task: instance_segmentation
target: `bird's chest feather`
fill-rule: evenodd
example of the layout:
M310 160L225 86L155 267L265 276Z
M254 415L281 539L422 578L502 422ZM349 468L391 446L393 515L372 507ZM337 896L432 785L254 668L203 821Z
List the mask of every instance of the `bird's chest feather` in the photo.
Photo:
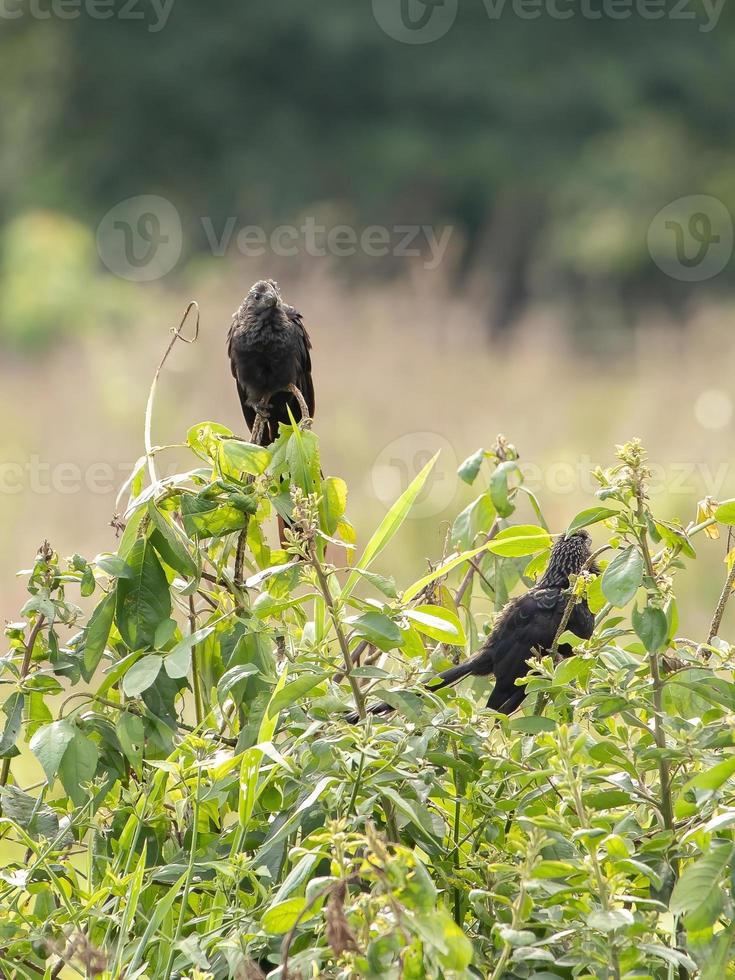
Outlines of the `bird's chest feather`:
M239 331L234 340L232 351L235 362L239 384L245 389L255 402L285 388L293 381L295 369L295 345L289 328L285 326L277 326L267 323L255 323L246 329Z

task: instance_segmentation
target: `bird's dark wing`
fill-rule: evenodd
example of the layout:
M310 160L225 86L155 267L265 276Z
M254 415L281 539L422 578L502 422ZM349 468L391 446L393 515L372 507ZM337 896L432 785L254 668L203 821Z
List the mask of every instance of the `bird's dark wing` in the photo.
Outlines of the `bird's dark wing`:
M311 344L309 336L304 326L301 314L292 307L284 305L283 309L291 328L290 344L292 351L294 365L292 382L300 391L307 405L310 419L314 417L315 400L310 352ZM289 424L289 408L296 422L301 421L302 412L297 398L291 392L277 392L270 399L270 420L268 426L269 441L274 441L278 436L279 423Z
M297 339L297 365L298 380L294 382L301 392L307 404L309 411L309 416L313 419L315 410L315 397L312 376L312 368L310 352L312 345L307 331L303 323L303 319L300 313L292 307L286 307L285 311L294 328Z
M532 657L535 651L548 649L552 644L562 616L565 602L562 592L556 589L533 589L510 604L493 630L487 647L492 656L496 683L487 706L510 714L524 698L524 688L516 685L516 681L526 676L528 669L527 660Z
M248 402L246 394L239 381L236 366L236 360L234 350L234 343L235 335L239 325L237 319L233 319L232 324L228 332L227 341L227 348L232 374L236 381L237 389L244 417L251 433L255 422L256 414L254 409Z

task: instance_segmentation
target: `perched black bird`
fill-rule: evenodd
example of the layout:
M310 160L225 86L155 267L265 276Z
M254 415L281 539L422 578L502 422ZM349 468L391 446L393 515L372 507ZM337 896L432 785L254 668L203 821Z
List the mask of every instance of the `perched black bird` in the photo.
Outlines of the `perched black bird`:
M253 432L258 413L267 421L258 442L265 445L277 439L279 422L289 423L287 405L296 422L313 417L315 404L310 355L311 343L299 312L283 302L278 284L272 280L262 280L254 284L236 313L228 334L228 353L244 416L249 428Z
M537 651L547 651L552 645L569 599L565 592L569 585L570 575L579 573L591 557L591 540L587 530L580 530L559 539L554 545L546 571L536 585L523 595L511 600L502 611L482 649L465 663L445 670L424 686L433 691L452 685L464 677L494 675L496 683L487 703L488 707L505 714L511 714L525 698L525 686L516 686L516 680L525 677L529 670L527 662ZM575 605L567 625L568 630L583 639L591 638L594 628L594 617L583 599ZM384 714L394 709L384 702L369 710L371 714ZM558 651L563 655L571 654L571 644L561 644ZM357 714L353 713L346 718L351 723L358 722ZM597 571L593 564L589 570Z

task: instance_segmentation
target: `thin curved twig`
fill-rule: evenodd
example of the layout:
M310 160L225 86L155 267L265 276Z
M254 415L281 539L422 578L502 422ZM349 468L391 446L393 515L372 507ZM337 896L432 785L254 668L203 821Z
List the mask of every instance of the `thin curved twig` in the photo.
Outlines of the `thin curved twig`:
M193 344L198 340L200 323L200 313L198 303L192 300L188 305L177 328L172 328L173 336L157 368L150 388L145 415L144 443L150 480L155 485L158 481L153 456L154 456L151 438L152 416L156 390L158 381L163 368L177 341L181 341L187 344ZM196 309L196 321L194 334L192 338L186 338L181 334L192 309Z

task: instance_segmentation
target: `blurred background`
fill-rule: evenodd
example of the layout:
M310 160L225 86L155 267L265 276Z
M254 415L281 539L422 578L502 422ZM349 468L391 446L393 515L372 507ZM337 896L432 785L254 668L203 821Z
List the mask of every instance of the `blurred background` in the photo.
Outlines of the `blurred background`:
M593 466L612 462L614 444L638 435L648 447L654 470L654 500L662 518L691 520L699 497L735 497L733 462L735 122L732 106L735 9L723 0L407 0L233 3L222 0L0 0L0 617L14 619L23 600L23 582L13 574L28 565L44 537L62 554L112 551L116 492L142 451L144 406L153 372L190 298L202 310L199 343L178 347L161 377L153 441L178 443L197 420L213 419L244 429L224 347L231 315L252 282L264 274L279 279L286 299L302 311L313 339L318 431L327 472L349 480L351 515L363 543L387 506L437 448L442 456L415 516L384 564L405 585L441 553L449 522L474 494L456 480L456 465L501 432L516 445L553 530L561 530L578 509L594 504ZM685 577L681 632L697 632L709 621L723 576L724 541L699 543L701 562ZM181 461L174 451L159 464L164 472Z

